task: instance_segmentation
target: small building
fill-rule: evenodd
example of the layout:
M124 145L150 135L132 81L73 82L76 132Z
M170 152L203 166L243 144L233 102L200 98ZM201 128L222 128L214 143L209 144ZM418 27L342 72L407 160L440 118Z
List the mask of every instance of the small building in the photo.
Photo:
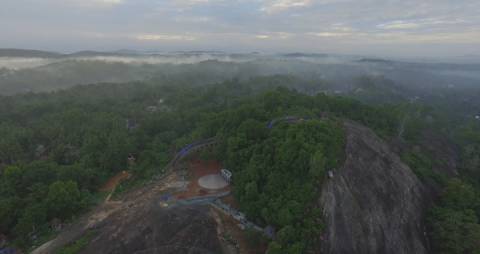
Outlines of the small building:
M128 130L132 130L137 128L138 126L135 120L133 119L127 119L126 122L126 126Z
M480 120L480 115L476 115L475 118L476 120Z
M231 182L232 180L232 172L228 171L230 170L225 169L221 169L221 174L224 179L228 182Z
M333 170L329 170L327 173L329 179L330 177L330 179L334 177L334 175Z
M7 242L7 237L3 234L0 233L0 249L6 246Z
M275 237L275 228L273 226L269 225L268 226L264 228L263 232L266 237L270 239L274 239Z
M130 153L127 158L127 159L130 163L134 163L136 160L135 155L131 153Z
M160 109L156 106L148 106L146 109L146 111L153 113L158 111Z
M45 146L41 144L37 145L37 146L35 150L35 158L39 159L45 156L47 150Z
M57 232L61 231L63 227L63 225L60 219L56 218L54 218L50 223L50 225L51 229Z

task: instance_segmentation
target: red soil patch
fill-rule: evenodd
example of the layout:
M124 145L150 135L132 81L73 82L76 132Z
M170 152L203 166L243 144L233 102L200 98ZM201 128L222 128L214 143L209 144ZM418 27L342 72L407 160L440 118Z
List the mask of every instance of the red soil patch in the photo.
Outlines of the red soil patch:
M126 171L123 171L110 178L110 179L98 190L103 192L110 191L114 190L117 185L124 180L130 178L131 176L131 174Z
M197 159L191 159L189 166L189 183L185 192L182 192L176 195L176 199L183 199L201 196L222 192L229 190L230 186L217 190L208 190L201 187L198 183L198 179L204 176L212 174L219 174L222 167L218 161L213 160L209 161L205 161Z
M222 198L221 199L222 202L229 205L231 207L237 210L240 210L240 208L237 201L235 199L233 195L229 195L227 196L226 196Z

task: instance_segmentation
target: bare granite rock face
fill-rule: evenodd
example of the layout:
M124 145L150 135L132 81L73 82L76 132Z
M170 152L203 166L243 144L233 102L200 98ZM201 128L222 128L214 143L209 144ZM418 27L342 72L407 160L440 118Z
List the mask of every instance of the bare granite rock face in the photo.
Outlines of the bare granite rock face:
M146 209L138 211L134 216L123 217L119 215L111 216L102 223L97 229L96 235L81 252L87 254L99 253L106 254L130 254L134 253L151 254L208 254L221 253L222 251L220 243L217 237L216 222L210 215L208 206L192 206L178 207L170 209L163 209L153 204Z
M387 144L371 130L356 123L348 121L344 123L346 131L346 160L344 165L339 169L335 171L333 178L327 180L323 187L320 202L323 208L327 229L322 244L322 253L341 254L385 254L417 254L428 253L424 232L423 218L429 202L422 184L409 167L403 163L397 155L391 151Z

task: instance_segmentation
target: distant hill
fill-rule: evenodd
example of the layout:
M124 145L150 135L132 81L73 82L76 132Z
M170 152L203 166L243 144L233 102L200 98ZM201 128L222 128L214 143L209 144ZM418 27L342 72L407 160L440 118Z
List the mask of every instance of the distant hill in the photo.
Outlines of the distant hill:
M18 49L12 49L6 48L8 49L0 49L0 57L25 57L46 58L52 58L61 57L62 55L63 54L52 52L36 50Z
M359 60L356 62L368 63L372 63L387 64L391 64L394 62L390 60L389 60L374 58L363 58Z
M54 58L77 57L83 57L106 56L127 56L137 55L137 53L131 52L113 52L91 51L80 51L68 54L64 54L53 52L37 50L17 49L12 49L9 48L5 49L0 49L0 57L14 57L37 58Z
M134 56L139 54L135 52L130 52L128 53L124 51L120 52L120 51L111 52L95 51L78 51L80 52L76 52L69 54L63 56L70 57L88 57L107 56Z
M283 56L288 57L327 57L331 56L329 54L313 53L303 53L298 52L294 53L291 53L283 54Z

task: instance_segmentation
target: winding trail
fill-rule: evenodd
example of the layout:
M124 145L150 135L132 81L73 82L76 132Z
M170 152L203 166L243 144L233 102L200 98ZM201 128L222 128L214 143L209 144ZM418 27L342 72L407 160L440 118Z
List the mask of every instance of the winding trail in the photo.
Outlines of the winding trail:
M159 198L165 190L172 188L169 184L169 179L174 173L176 163L190 154L200 149L208 147L217 143L213 137L195 142L181 149L165 167L164 173L154 178L151 182L140 188L124 194L121 201L111 201L110 198L113 191L108 195L104 202L98 205L89 212L79 218L76 222L66 226L58 236L33 250L31 254L48 254L53 253L60 248L72 243L81 237L89 230L93 230L108 217L115 213L143 207L150 202L161 199ZM187 201L187 203L204 202L212 202L207 197L205 200Z

